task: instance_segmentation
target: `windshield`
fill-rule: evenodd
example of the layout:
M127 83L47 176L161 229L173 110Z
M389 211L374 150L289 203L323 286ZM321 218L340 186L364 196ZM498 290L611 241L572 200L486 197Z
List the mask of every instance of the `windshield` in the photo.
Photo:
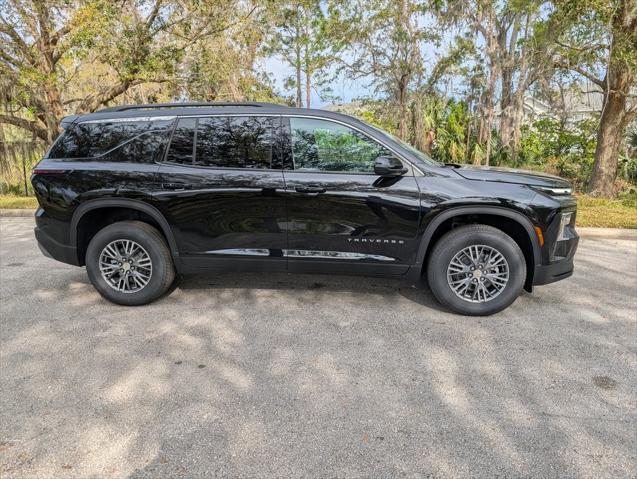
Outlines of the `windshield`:
M441 164L433 159L427 154L417 149L408 143L395 136L390 133L375 126L365 122L365 124L374 129L374 130L400 145L426 164L441 166Z

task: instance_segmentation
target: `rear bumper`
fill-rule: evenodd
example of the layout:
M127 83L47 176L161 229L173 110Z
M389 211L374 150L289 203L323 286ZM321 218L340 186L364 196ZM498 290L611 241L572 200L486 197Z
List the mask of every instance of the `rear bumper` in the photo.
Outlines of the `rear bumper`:
M40 249L44 255L55 260L69 264L79 266L79 263L77 255L77 251L75 247L60 243L45 233L37 226L34 231L37 242Z

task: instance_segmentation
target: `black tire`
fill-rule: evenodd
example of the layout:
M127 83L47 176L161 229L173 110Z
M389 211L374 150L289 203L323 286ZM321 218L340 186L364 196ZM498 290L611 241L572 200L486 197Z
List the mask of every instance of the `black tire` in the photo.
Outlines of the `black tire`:
M88 246L85 259L88 276L92 284L102 296L112 302L123 305L133 306L147 304L162 296L169 288L175 278L174 266L170 252L162 236L157 229L146 223L138 221L122 221L110 225L102 229L93 237ZM148 254L152 263L152 272L147 284L136 292L121 292L110 286L102 275L99 266L99 258L104 248L112 242L119 240L131 240L139 244Z
M453 229L438 240L430 254L427 269L427 276L429 285L435 296L442 305L460 314L477 316L490 315L505 309L518 297L522 290L526 279L526 261L520 248L512 238L497 228L485 225L468 225ZM485 302L471 302L458 296L449 284L447 277L448 268L454 256L465 248L472 245L485 245L495 249L502 254L508 263L509 277L505 287L497 296Z

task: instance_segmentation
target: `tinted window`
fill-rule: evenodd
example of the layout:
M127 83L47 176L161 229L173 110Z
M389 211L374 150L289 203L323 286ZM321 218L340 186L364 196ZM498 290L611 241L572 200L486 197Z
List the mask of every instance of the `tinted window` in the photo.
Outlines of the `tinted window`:
M375 160L380 156L391 154L388 150L359 132L346 126L331 121L302 118L291 118L290 122L292 138L292 148L295 170L308 171L351 172L373 173Z
M182 118L179 121L173 133L167 158L167 162L178 163L192 164L193 160L194 146L194 135L196 127L196 118Z
M151 131L142 134L122 144L103 156L104 160L111 161L134 162L152 162L161 160L168 140L168 134L164 131Z
M247 168L270 168L272 159L273 127L273 118L253 117L209 117L207 118L199 118L197 130L196 165L210 167Z
M158 132L157 138L167 131L168 127L172 124L172 120L161 120L159 121L130 122L124 121L98 122L94 123L88 122L71 125L54 145L49 156L53 158L94 158L105 154L123 145L127 142L150 132ZM144 161L140 159L131 158L126 161Z

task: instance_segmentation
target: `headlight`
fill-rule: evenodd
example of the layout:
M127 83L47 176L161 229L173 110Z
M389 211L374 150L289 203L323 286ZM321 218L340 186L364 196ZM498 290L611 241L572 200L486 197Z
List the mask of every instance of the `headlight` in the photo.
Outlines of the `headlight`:
M559 231L557 241L561 241L569 239L564 235L566 226L568 226L571 222L572 217L573 213L569 212L570 213L562 213L561 215L561 219Z
M559 188L540 186L534 186L535 189L542 191L549 194L549 195L558 196L571 195L572 193L572 188L570 187L565 187Z

